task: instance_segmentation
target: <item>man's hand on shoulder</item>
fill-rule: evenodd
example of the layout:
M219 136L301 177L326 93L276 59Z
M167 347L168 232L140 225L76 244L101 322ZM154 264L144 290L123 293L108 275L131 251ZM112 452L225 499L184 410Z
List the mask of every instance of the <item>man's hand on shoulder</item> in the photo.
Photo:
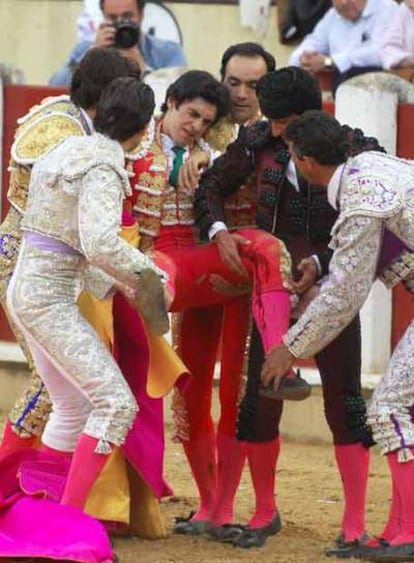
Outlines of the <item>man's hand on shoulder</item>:
M236 233L230 233L224 229L217 232L212 240L217 244L221 258L228 268L239 275L246 278L248 277L248 273L241 259L238 247L241 245L251 244L249 240Z

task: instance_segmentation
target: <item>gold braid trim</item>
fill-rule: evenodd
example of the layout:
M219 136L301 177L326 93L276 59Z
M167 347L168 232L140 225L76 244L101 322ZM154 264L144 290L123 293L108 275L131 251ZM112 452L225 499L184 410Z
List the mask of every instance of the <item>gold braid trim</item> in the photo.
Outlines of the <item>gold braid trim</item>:
M397 285L401 280L403 280L410 274L414 271L414 254L410 251L406 250L400 255L398 259L387 267L384 271L380 273L379 278L386 286L390 289Z
M161 224L161 211L164 205L165 191L168 185L167 177L168 163L168 158L163 152L156 139L154 139L145 157L137 160L133 161L132 168L134 175L131 181L133 192L133 207L134 215L137 219L140 226L140 233L153 237L157 236L159 232Z
M67 96L60 96L55 98L47 98L38 105L34 106L27 114L18 121L19 126L15 134L15 138L11 149L10 174L9 188L7 197L11 204L21 213L25 211L32 165L47 151L68 137L74 135L86 135L86 127L82 123L83 119L80 110L71 102Z
M178 442L187 441L190 439L190 428L186 404L183 396L179 389L175 386L172 399L171 408L173 427L172 441L178 443ZM182 318L182 313L172 313L171 318L172 346L175 352L179 355Z

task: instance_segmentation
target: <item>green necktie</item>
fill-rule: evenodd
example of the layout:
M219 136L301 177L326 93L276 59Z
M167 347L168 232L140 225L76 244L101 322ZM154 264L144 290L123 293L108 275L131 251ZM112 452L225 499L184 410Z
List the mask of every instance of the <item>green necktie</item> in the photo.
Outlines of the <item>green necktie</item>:
M183 163L184 158L184 154L186 149L175 145L172 149L175 155L173 161L173 167L170 174L169 179L170 185L174 187L177 186L179 170Z

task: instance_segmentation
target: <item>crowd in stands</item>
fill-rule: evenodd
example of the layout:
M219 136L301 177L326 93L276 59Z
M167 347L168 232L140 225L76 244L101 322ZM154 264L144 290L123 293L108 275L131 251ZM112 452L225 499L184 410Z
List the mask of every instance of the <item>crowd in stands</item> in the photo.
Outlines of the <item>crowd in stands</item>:
M414 80L414 0L361 0L279 0L278 10L279 42L294 45L288 64L301 67L312 74L329 73L332 78L332 88L333 94L341 82L354 76L373 71L389 71L410 81ZM188 62L183 47L179 44L144 32L141 28L144 15L145 0L121 2L117 0L85 0L83 12L78 19L78 41L70 53L66 63L48 79L51 86L68 87L74 70L87 51L93 47L115 47L123 54L135 60L146 74L162 68L185 67ZM85 37L85 21L90 29Z
M354 76L368 72L386 70L397 71L402 76L411 80L414 61L414 2L407 0L399 5L393 0L333 0L331 8L324 14L311 33L306 35L290 56L289 64L301 67L313 73L324 71L332 71L332 87L334 92L341 82Z

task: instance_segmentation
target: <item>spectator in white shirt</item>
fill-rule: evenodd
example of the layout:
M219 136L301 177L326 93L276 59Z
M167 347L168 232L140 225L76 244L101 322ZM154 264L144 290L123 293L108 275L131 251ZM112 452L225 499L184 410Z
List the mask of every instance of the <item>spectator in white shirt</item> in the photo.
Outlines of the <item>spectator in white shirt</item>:
M383 45L388 26L398 8L397 4L392 0L332 0L333 5L317 25L312 33L307 36L292 54L289 61L290 65L299 66L312 73L316 73L322 70L329 69L333 70L333 92L338 85L348 78L366 72L382 69L380 53Z
M382 65L385 70L402 71L397 73L412 81L414 74L414 0L405 0L398 8L388 30L385 42L381 52Z

